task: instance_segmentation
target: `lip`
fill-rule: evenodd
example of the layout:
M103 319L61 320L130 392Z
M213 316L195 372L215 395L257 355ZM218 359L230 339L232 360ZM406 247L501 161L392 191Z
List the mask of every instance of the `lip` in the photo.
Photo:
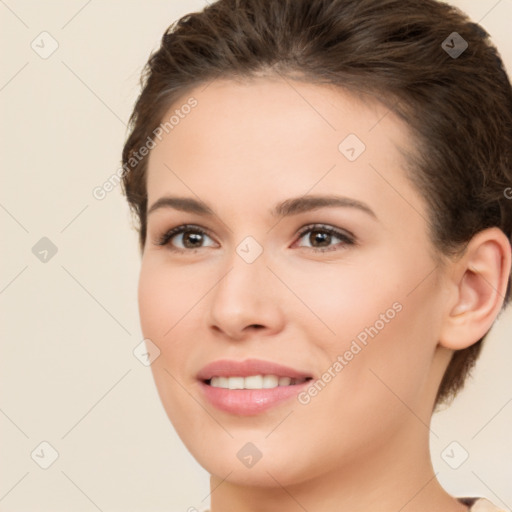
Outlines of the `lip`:
M202 381L209 380L214 376L227 377L234 376L245 377L255 375L275 375L279 377L304 378L313 377L311 374L273 362L257 359L247 359L242 361L226 360L218 360L208 364L199 371L197 378Z
M308 378L314 379L312 375L290 367L267 361L256 359L247 359L243 361L225 360L214 361L202 368L197 376L203 396L214 406L220 410L232 414L242 416L256 415L264 412L296 396L310 384L311 380L299 384L287 386L280 386L268 389L255 389L233 390L211 386L205 382L215 376L227 377L232 376L246 377L253 375L275 375L279 377Z
M300 384L285 386L280 386L269 389L255 389L233 390L222 388L213 387L201 381L199 384L204 397L214 406L220 410L234 415L243 416L257 415L266 411L271 408L284 403L297 395L310 385L312 381L307 381Z

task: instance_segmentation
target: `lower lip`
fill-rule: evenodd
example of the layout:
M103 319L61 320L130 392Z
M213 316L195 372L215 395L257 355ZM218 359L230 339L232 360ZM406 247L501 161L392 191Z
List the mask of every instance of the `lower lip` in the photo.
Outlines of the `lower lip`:
M280 386L268 389L242 390L233 390L217 387L212 387L204 382L200 382L200 386L207 400L217 408L225 412L238 415L246 416L259 414L296 396L308 386L312 380L299 384L287 386Z

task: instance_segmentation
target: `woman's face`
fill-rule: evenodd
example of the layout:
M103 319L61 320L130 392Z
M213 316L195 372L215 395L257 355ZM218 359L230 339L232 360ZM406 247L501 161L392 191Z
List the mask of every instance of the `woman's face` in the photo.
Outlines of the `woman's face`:
M398 146L411 149L414 143L403 124L379 103L359 100L337 89L308 84L260 78L244 85L222 80L198 88L174 106L165 117L177 116L150 153L147 184L149 209L148 230L138 288L142 333L161 350L151 367L164 409L184 443L206 471L231 481L265 485L292 485L337 469L356 475L362 461L384 462L426 448L431 411L437 386L448 361L447 351L437 346L445 297L442 270L436 264L427 232L427 213L421 195L408 183ZM235 365L251 359L282 365L311 380L293 385L291 370L261 366ZM201 203L211 214L171 206L170 196ZM324 197L341 198L338 203L319 205L307 199ZM164 238L170 229L187 224L189 231ZM206 366L221 360L235 362L234 366L223 364L210 370ZM241 379L253 375L271 375L275 377ZM227 389L241 386L265 389ZM225 378L204 383L213 376Z

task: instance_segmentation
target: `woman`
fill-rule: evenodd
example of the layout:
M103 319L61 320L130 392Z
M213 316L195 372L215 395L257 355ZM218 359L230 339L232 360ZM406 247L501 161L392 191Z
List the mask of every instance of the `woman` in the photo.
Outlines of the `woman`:
M142 259L139 287L140 324L153 360L152 372L166 413L189 451L211 475L211 512L239 511L466 511L500 510L484 498L452 497L435 478L429 454L429 423L435 407L454 397L475 361L485 337L510 294L512 206L509 196L512 179L512 89L500 58L484 30L451 6L431 0L219 0L198 13L186 16L169 28L147 65L142 90L132 114L130 133L123 151L123 188L138 221Z

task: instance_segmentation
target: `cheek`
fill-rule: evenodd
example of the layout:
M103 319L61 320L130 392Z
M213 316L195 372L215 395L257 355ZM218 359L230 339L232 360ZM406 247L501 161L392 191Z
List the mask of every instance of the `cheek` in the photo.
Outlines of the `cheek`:
M333 363L340 356L344 357L343 369L322 389L307 405L297 411L305 416L301 424L309 424L312 432L322 432L327 439L335 440L341 451L345 451L347 456L359 457L366 451L377 449L405 425L421 425L418 416L427 424L429 411L425 411L425 384L428 378L431 355L429 345L424 337L417 337L420 330L413 326L411 315L412 306L404 301L404 308L373 337L368 334L367 345L363 344L349 336L338 344L337 350L330 350L330 359ZM362 328L374 326L373 312L381 312L378 307L372 311L368 306L367 321ZM360 347L353 349L350 362L344 355L354 339ZM331 444L326 449L333 449Z
M181 381L178 369L185 367L190 352L186 337L178 336L179 328L185 325L183 317L189 309L187 295L192 295L185 283L181 283L177 272L166 271L165 266L157 262L154 258L146 257L142 262L139 276L138 291L138 300L141 329L144 337L150 339L160 350L160 356L155 359L151 365L151 369L158 393L168 416L173 424L179 422L183 411L195 404L177 382L176 378Z
M142 262L139 276L138 289L138 301L141 326L144 335L148 337L162 338L183 316L189 308L187 304L193 301L194 292L190 285L190 275L187 280L180 271L172 271L159 261L161 255L147 255Z
M160 350L160 355L152 365L152 370L157 372L166 369L174 375L178 370L181 374L190 364L191 356L190 341L195 338L197 329L201 321L200 299L206 291L193 283L200 281L195 274L171 268L160 260L162 255L148 255L142 262L139 278L138 289L138 303L141 329L144 337L150 339Z
M163 329L163 320L166 316L163 314L167 307L168 293L164 295L163 291L166 287L162 285L157 278L158 274L157 269L147 260L143 260L140 271L138 287L138 302L141 327L144 337L152 339L154 342Z
M418 293L418 296L399 296L400 311L388 316L385 312L386 300L382 309L373 309L373 316L367 314L367 321L359 332L367 335L365 344L359 342L356 334L354 338L361 349L342 372L339 387L340 394L350 397L350 407L354 407L354 417L372 417L378 422L394 422L411 419L410 407L418 415L430 413L424 410L430 372L430 368L435 348L435 331L429 321L432 314L427 298ZM379 313L384 313L384 318L388 317L388 322L379 319ZM397 295L389 294L389 301L395 299Z
M355 407L354 415L367 414L369 410L384 412L385 404L398 405L400 410L400 399L407 403L418 403L427 381L437 341L436 308L436 289L427 282L410 293L418 279L417 272L408 269L404 262L402 266L390 265L386 271L346 274L343 280L326 282L325 294L331 301L324 300L323 304L328 312L323 318L336 333L328 343L321 342L332 364L340 355L343 359L343 369L337 372L336 382L331 389L332 393L325 393L325 399L336 401L340 396L348 399L349 407Z
M355 335L369 323L379 319L378 315L391 306L396 298L381 282L379 287L379 269L368 268L361 264L351 264L347 254L347 261L336 261L331 265L314 262L305 262L289 267L277 268L276 272L290 288L292 292L283 289L280 304L287 315L286 320L292 324L298 322L311 342L321 340L321 344L325 347L339 348L340 341Z
M352 339L358 339L363 343L371 340L374 333L378 331L377 338L388 329L391 324L397 321L400 315L393 306L400 300L400 294L393 283L398 281L398 276L387 276L388 281L382 278L382 272L376 269L345 268L341 269L333 268L321 275L315 275L310 272L296 278L294 282L303 280L303 289L308 291L300 295L303 300L330 331L327 336L321 336L321 344L329 351L344 351L349 349ZM313 340L320 338L311 334ZM315 321L313 325L317 326L319 322Z

